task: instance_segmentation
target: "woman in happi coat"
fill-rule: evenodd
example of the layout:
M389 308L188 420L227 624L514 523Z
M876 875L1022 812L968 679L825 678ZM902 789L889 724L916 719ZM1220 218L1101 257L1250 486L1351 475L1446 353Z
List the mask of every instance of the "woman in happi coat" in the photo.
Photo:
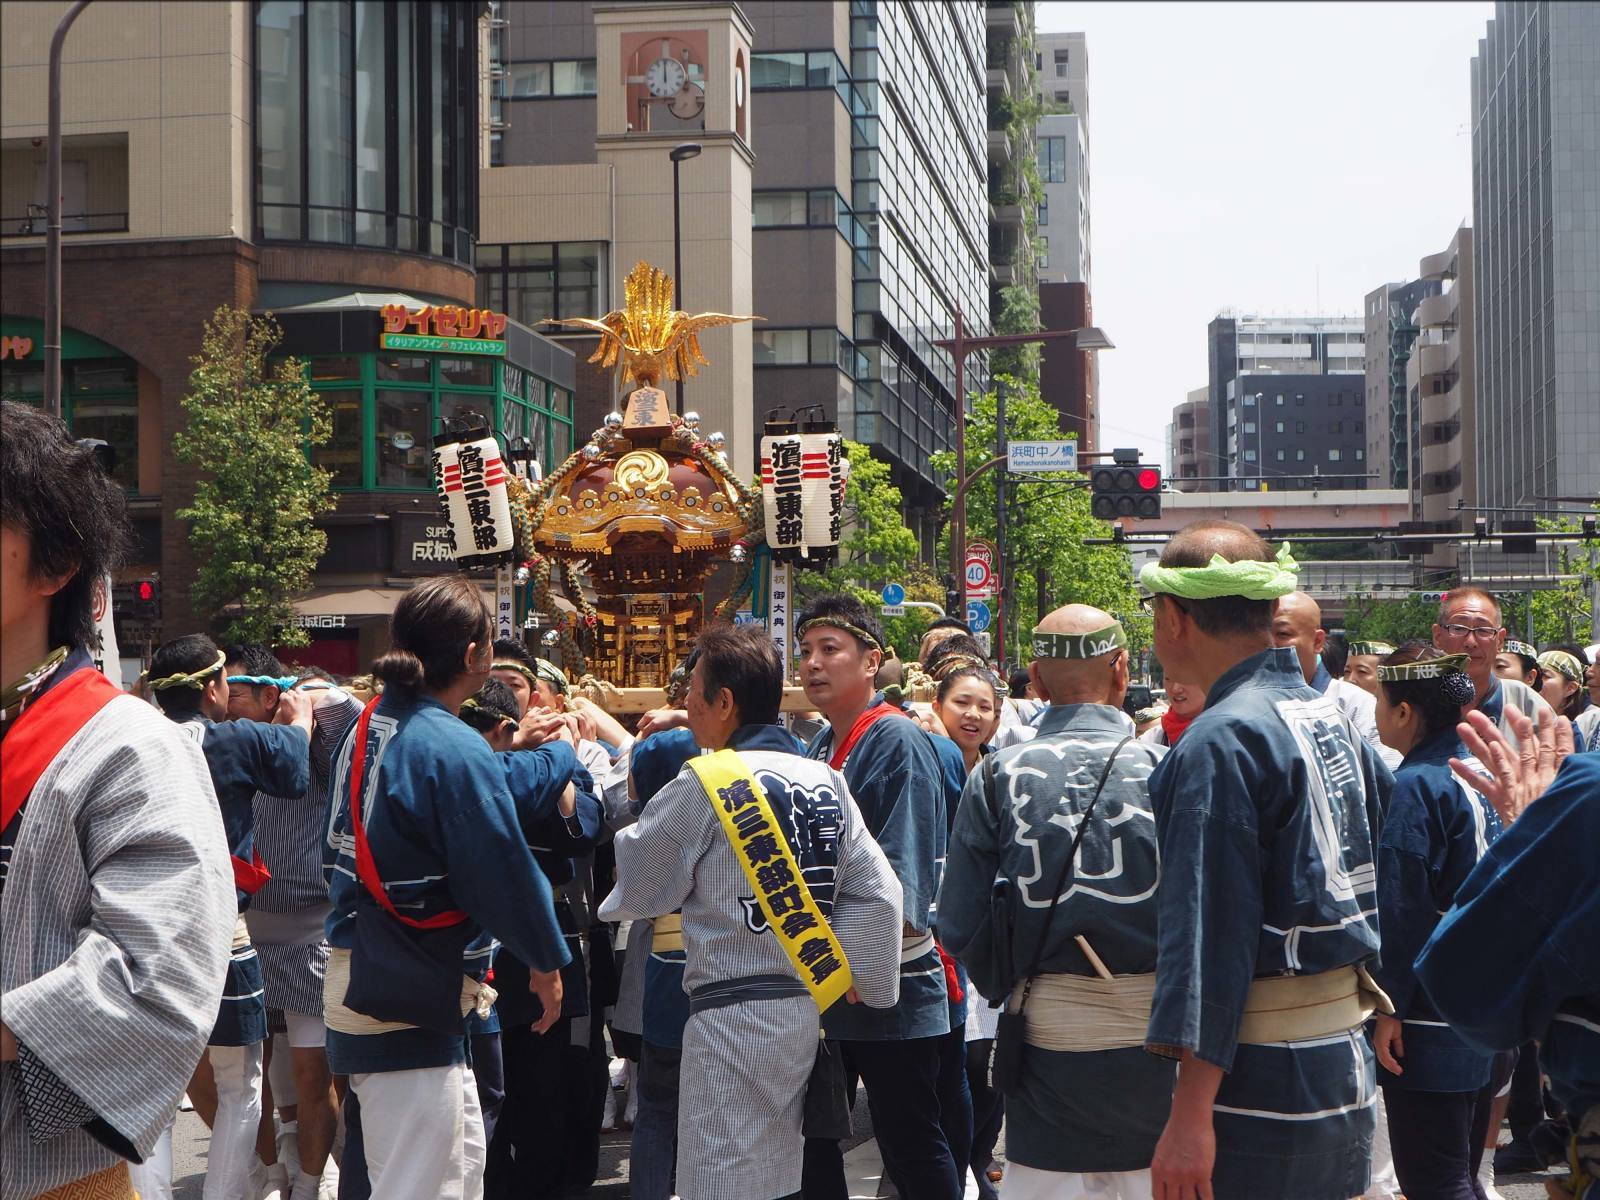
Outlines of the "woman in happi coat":
M1461 655L1449 655L1422 641L1404 644L1380 663L1376 718L1385 744L1404 752L1379 842L1377 895L1382 936L1381 965L1371 972L1394 1003L1394 1016L1377 1015L1374 1038L1396 1172L1407 1200L1482 1200L1476 1182L1492 1107L1488 1096L1479 1097L1490 1078L1493 1056L1468 1045L1441 1017L1417 982L1412 965L1461 885L1501 828L1493 808L1452 774L1448 761L1468 758L1455 729L1475 691Z
M391 650L373 665L384 686L342 745L332 778L333 805L324 860L330 882L329 957L323 998L330 1066L348 1077L359 1102L372 1199L482 1195L485 1142L475 1083L466 1063L467 1013L488 1011L495 993L462 973L463 950L488 932L531 968L529 986L543 1006L534 1030L543 1033L561 1017L560 970L570 958L554 911L549 883L532 856L504 765L481 736L456 716L464 700L478 692L491 670L493 622L477 584L462 574L419 582L400 600L390 624ZM569 773L577 767L569 745L550 748Z
M1586 729L1594 730L1594 716L1583 719L1591 706L1585 683L1590 664L1583 648L1573 644L1548 646L1538 657L1537 663L1540 675L1540 693L1558 715L1570 721L1573 727L1576 753L1597 748L1587 742Z
M982 1200L991 1200L999 1194L989 1173L1004 1114L1003 1093L989 1084L989 1069L999 1012L967 984L965 1035L967 1079L972 1101L973 1135L968 1161ZM976 768L984 754L991 752L990 742L1000 725L1002 704L993 673L981 665L961 665L941 678L932 709L947 735L960 748L967 774Z

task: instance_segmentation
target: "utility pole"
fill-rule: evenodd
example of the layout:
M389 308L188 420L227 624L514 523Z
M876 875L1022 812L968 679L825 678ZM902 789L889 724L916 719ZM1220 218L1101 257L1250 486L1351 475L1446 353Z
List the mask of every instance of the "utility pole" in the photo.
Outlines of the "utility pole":
M92 0L75 0L63 16L53 35L49 53L48 72L46 291L45 306L45 409L52 416L61 418L61 325L62 145L61 79L64 42L72 24Z

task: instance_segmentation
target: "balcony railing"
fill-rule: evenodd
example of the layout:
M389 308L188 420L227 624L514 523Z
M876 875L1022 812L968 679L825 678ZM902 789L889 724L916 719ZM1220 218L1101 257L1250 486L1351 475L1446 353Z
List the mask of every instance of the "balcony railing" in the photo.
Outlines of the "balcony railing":
M114 213L62 213L63 234L122 232L128 231L128 212ZM41 237L47 233L48 215L45 207L29 204L27 214L20 216L8 215L0 216L0 238Z

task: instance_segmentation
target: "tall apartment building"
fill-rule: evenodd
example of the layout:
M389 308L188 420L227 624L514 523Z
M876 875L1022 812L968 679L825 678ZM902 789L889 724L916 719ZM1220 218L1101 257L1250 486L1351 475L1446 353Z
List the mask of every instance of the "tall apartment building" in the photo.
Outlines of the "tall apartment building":
M1358 317L1237 317L1224 314L1210 322L1208 348L1212 470L1205 473L1228 478L1203 490L1362 488L1367 482L1364 375L1364 321Z
M1087 39L1084 33L1046 33L1037 35L1040 86L1046 100L1059 110L1041 118L1037 128L1038 166L1044 194L1038 203L1038 267L1040 282L1091 284L1092 262L1090 227L1090 130Z
M1500 1L1472 64L1473 227L1476 246L1473 296L1476 370L1478 491L1481 505L1571 508L1553 497L1590 498L1600 493L1600 265L1600 9L1584 0L1538 0L1526 4Z
M1211 449L1210 392L1207 386L1188 391L1186 401L1173 409L1172 421L1167 430L1167 452L1168 476L1176 490L1187 491L1212 490L1201 485L1201 477L1217 475Z
M1475 340L1473 306L1474 282L1472 229L1463 225L1444 250L1421 260L1421 279L1438 285L1441 291L1421 301L1413 318L1419 332L1406 368L1407 399L1412 412L1408 443L1411 451L1410 488L1413 519L1428 522L1438 529L1470 529L1473 513L1460 511L1477 505L1476 408L1472 366ZM1425 568L1452 569L1456 566L1456 546L1447 544L1422 557Z
M1004 305L1003 289L1014 286L1032 291L1038 284L1038 230L1030 235L1028 218L1041 201L1025 169L1035 154L1035 132L1018 113L1039 86L1034 45L1034 5L990 0L985 4L986 54L987 150L988 154L987 185L990 209L989 250L991 277L991 313L998 315Z
M76 433L108 441L129 496L138 549L122 581L157 575L163 583L160 622L140 626L118 605L119 644L126 648L198 628L187 598L197 562L179 511L191 504L198 468L179 462L173 448L204 323L220 305L275 312L286 335L281 350L306 361L308 381L333 411L333 439L310 456L332 474L338 509L322 521L330 543L300 610L316 661L333 671L353 671L383 648L388 614L411 577L434 573L450 554L437 520L429 453L439 418L476 412L544 465L565 457L572 444L573 356L500 312L468 314L469 337L455 310L476 308L478 9L440 0L407 3L262 0L258 3L90 5L65 40L63 88L63 416ZM54 1L6 7L0 64L0 389L7 399L40 404L43 388L46 66L51 37L68 4ZM389 349L385 308L406 318L408 349Z
M484 172L479 288L528 323L601 311L619 295L620 279L640 256L668 268L672 260L672 148L698 142L704 152L681 163L685 306L763 316L705 340L714 370L686 387L686 405L724 428L735 465L750 464L766 411L817 405L888 461L930 557L943 496L928 456L951 445L955 404L953 362L932 341L951 335L957 309L973 334L990 329L986 11L977 0L936 5L892 0L766 0L703 4L506 0L495 5L493 166ZM586 429L614 404L611 379L581 368L577 425ZM981 379L983 362L969 358L968 382ZM582 352L585 340L559 334Z
M1407 387L1407 368L1419 330L1414 318L1420 302L1441 292L1438 279L1419 279L1414 281L1384 284L1366 295L1363 308L1365 328L1364 389L1366 404L1366 460L1378 486L1405 490L1409 485L1414 454L1409 437L1415 416Z

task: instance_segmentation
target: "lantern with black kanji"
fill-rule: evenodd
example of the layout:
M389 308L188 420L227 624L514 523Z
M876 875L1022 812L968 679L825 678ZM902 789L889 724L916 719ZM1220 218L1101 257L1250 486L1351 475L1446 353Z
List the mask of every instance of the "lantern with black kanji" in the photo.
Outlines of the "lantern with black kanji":
M777 560L818 567L834 562L840 538L845 485L848 469L843 440L834 423L826 420L767 420L761 446L761 476L767 541Z
M508 470L498 444L486 424L447 422L444 431L434 437L433 474L442 513L448 524L450 541L457 567L465 571L503 565L513 560L515 540L507 488Z

